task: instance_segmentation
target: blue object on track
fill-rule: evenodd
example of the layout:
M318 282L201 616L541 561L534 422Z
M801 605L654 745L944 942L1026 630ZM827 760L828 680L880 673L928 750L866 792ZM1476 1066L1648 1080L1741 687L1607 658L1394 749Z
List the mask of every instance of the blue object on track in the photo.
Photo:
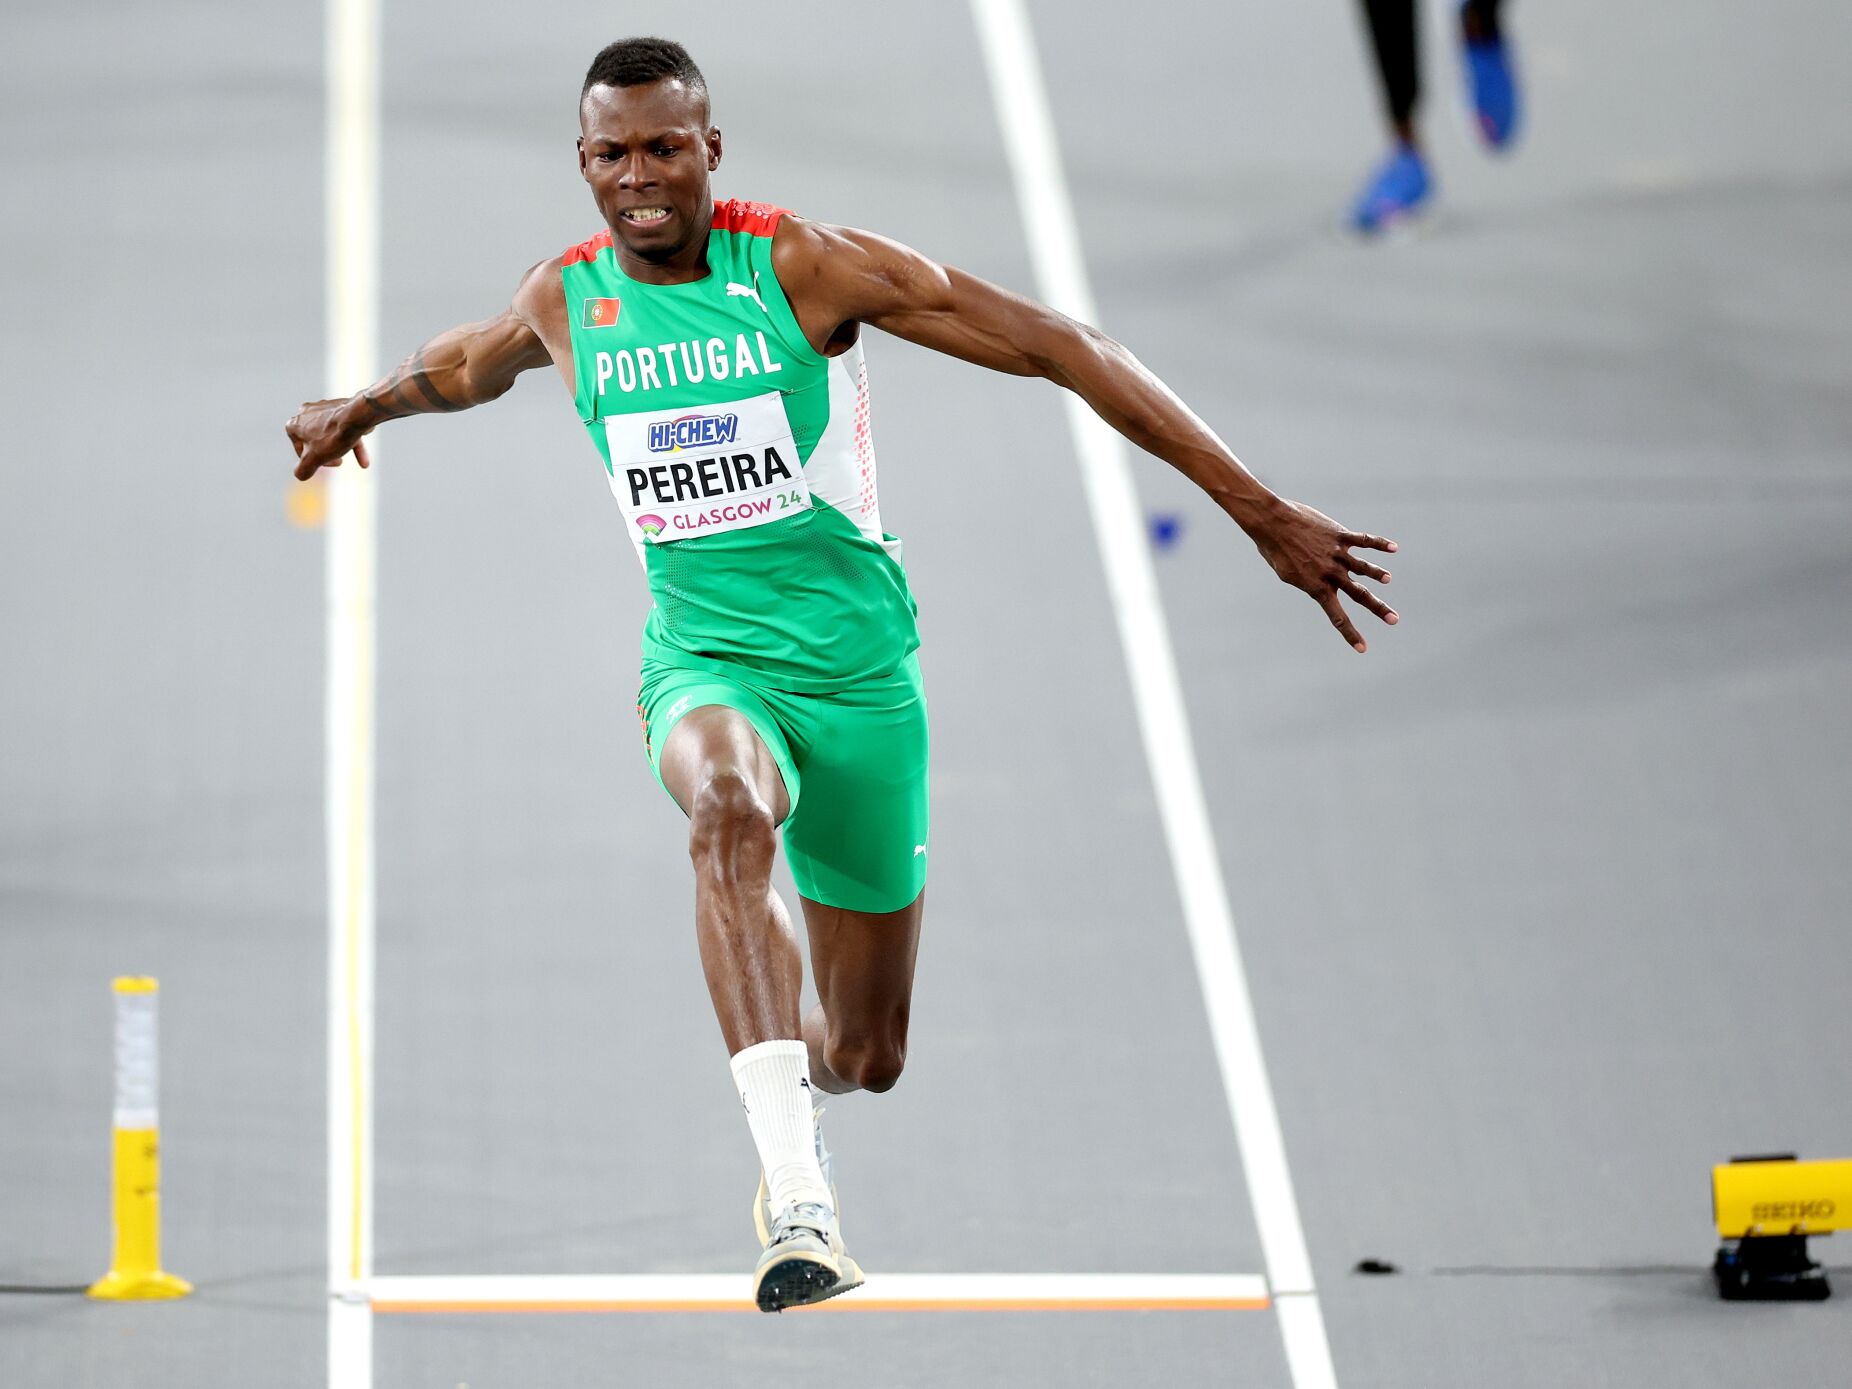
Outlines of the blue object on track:
M1184 526L1182 517L1174 513L1152 513L1148 519L1150 535L1154 547L1159 550L1165 550L1174 547L1180 540Z
M1420 210L1431 195L1432 185L1424 159L1412 146L1399 143L1373 174L1352 212L1352 223L1358 231L1368 234L1380 232Z

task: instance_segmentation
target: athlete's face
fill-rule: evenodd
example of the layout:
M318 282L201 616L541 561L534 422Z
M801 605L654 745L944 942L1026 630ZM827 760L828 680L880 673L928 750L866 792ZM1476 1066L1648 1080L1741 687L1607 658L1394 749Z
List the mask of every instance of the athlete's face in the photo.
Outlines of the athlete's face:
M713 215L708 176L721 159L721 132L709 123L705 94L672 79L634 87L593 86L581 101L580 168L608 225L622 248L641 260L662 264L705 244Z

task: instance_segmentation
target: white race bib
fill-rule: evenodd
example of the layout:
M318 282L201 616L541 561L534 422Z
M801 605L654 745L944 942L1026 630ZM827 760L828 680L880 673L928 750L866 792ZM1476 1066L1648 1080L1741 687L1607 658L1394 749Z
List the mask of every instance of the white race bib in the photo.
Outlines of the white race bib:
M770 392L747 399L700 407L613 415L604 420L612 468L609 483L624 513L634 542L640 547L759 526L810 508L810 495L780 394Z

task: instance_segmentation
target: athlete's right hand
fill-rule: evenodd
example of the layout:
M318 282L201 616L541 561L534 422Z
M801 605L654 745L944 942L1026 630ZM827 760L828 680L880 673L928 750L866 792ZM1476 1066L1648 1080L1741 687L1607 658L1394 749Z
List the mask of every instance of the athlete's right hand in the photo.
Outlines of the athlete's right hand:
M371 463L363 440L368 429L356 427L351 420L351 397L308 402L286 423L286 431L298 458L294 474L297 479L307 481L319 468L339 466L347 454L352 453L363 469Z

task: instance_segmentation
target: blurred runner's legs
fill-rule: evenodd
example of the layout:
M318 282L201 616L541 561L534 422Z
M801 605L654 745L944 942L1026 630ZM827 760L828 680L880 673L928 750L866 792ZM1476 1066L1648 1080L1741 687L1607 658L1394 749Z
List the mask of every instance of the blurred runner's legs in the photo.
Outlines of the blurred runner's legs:
M1434 187L1416 120L1420 97L1418 22L1415 0L1362 0L1381 83L1392 146L1370 175L1351 212L1352 226L1366 234L1384 231L1426 209ZM1459 8L1460 38L1468 92L1482 139L1492 150L1507 148L1516 132L1519 106L1515 74L1499 20L1501 0L1466 0Z

